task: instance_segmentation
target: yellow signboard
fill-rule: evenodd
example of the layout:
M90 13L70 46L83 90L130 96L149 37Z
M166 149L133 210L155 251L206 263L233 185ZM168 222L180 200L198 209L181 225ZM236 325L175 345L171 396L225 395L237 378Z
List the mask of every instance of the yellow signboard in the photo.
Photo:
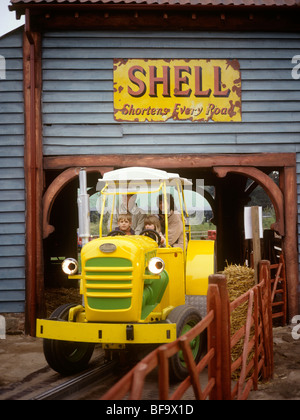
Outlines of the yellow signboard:
M164 122L170 120L189 120L195 122L206 122L210 121L227 122L241 122L241 77L239 64L238 60L220 60L174 59L170 60L140 59L114 59L114 116L116 121L139 122Z

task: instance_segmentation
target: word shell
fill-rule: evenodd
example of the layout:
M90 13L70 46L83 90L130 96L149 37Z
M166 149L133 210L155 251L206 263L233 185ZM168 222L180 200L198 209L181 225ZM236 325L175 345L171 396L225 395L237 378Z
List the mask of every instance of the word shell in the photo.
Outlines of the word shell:
M241 102L241 76L239 62L235 60L192 60L178 59L170 60L114 59L114 117L116 121L123 122L164 122L170 120L177 120L201 122L213 121L218 122L238 122L242 121Z

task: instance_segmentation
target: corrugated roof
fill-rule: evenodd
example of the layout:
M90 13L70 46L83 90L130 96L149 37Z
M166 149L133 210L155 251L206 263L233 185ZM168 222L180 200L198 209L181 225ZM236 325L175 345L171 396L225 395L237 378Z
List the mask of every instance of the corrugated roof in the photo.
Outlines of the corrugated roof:
M187 5L191 6L300 6L300 0L10 0L13 5L31 4L32 5L53 4L51 5L60 4L109 4L131 4L160 5L168 5L183 6Z

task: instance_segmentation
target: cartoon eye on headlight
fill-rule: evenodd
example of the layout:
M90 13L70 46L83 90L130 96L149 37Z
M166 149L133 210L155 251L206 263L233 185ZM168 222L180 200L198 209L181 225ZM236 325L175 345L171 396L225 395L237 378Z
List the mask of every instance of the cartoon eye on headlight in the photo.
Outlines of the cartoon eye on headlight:
M165 263L164 262L161 258L155 257L149 261L148 267L149 271L153 274L159 274L163 271L165 267Z
M64 260L62 264L62 269L65 274L70 275L74 275L78 270L78 263L75 259L71 258L68 258Z

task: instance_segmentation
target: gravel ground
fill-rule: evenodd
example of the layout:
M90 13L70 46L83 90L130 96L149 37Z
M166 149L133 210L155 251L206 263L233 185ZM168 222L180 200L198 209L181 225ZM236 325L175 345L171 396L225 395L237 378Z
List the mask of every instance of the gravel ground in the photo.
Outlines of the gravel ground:
M251 392L249 400L300 400L300 339L296 340L292 335L294 325L289 326L273 328L274 356L274 376L272 380L267 383L260 384L258 391Z

